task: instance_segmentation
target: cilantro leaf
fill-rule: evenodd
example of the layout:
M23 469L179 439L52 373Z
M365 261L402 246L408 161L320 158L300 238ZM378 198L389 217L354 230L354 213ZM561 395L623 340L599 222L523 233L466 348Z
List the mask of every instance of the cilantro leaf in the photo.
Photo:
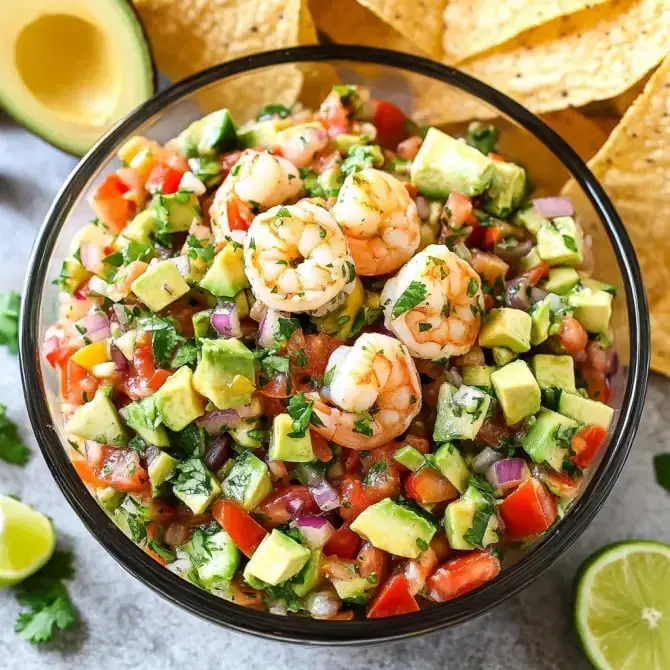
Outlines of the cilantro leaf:
M373 431L371 425L371 417L367 414L362 414L359 419L354 422L353 432L367 436L373 436Z
M291 115L290 109L283 105L279 104L267 104L258 113L256 120L261 121L268 120L274 118L278 118L283 119Z
M348 151L347 156L342 163L341 168L341 172L345 175L353 174L367 168L379 167L383 164L384 160L381 148L377 145L362 145L358 144L351 147Z
M307 401L303 392L299 392L291 398L288 404L287 411L292 420L292 432L288 433L288 437L295 438L301 438L305 436L308 427L312 418L313 407L314 403L312 400Z
M490 519L492 515L490 510L487 508L478 510L474 513L472 525L463 535L463 539L475 547L479 548L483 548L483 541L488 525Z
M191 458L181 462L176 467L176 475L172 480L174 493L178 492L183 495L202 495L207 496L211 494L212 488L211 475L200 458Z
M186 457L199 456L203 456L205 449L205 440L204 429L199 427L195 423L191 423L180 432L169 431L169 439L171 447L178 453Z
M187 255L190 259L195 260L201 259L205 263L210 263L213 261L215 254L214 246L207 244L203 244L203 241L193 235L189 235L187 239L187 246L188 248Z
M670 492L670 453L662 453L654 456L654 461L655 477L658 484L663 487L666 491Z
M171 365L172 358L177 348L186 341L177 331L173 320L160 317L154 314L138 319L138 329L152 332L152 350L155 363L158 367L169 368Z
M6 293L0 293L0 345L7 346L10 352L15 356L18 352L18 323L21 299L20 294L15 291L10 291Z
M392 315L395 318L415 307L425 299L426 293L426 287L421 281L412 280L408 286L403 292L393 306Z
M47 642L52 639L56 629L65 630L71 627L78 619L78 615L67 594L64 594L49 604L38 610L19 614L15 629L19 636L35 644Z
M171 362L171 366L174 370L186 365L193 366L197 363L198 347L195 340L187 340L178 347Z
M498 138L498 131L493 125L475 121L469 124L466 138L467 144L477 149L485 155L495 151Z
M278 317L278 326L277 331L274 336L274 339L278 342L283 342L288 341L293 333L300 329L300 322L295 319Z
M19 433L16 424L6 417L6 407L0 403L0 459L5 460L6 462L18 465L25 465L29 459L30 451L24 443Z

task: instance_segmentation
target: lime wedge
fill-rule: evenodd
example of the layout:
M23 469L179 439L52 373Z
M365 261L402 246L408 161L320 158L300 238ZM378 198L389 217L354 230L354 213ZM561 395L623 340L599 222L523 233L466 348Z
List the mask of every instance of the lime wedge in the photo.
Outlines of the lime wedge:
M577 575L575 605L575 627L586 654L597 670L667 670L670 666L670 546L659 542L649 541L628 541L607 546L585 562Z
M15 584L30 576L42 567L52 556L55 546L55 533L51 522L47 517L25 504L10 497L0 495L0 586L7 586Z

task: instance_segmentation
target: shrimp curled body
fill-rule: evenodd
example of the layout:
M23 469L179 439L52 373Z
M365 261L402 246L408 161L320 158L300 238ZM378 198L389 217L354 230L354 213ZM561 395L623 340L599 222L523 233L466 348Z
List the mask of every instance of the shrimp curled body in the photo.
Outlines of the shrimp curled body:
M318 309L334 298L354 277L355 269L343 234L327 209L306 198L293 205L276 207L256 216L249 230L244 243L245 270L255 296L269 307L280 311L301 312Z
M385 327L392 331L408 348L413 356L432 360L466 354L477 341L483 310L483 300L480 278L472 267L443 245L429 245L409 261L394 278L387 281L381 296L385 317Z
M420 222L416 206L403 183L388 173L371 168L366 168L347 177L340 191L336 202L332 209L333 215L347 237L358 274L368 276L388 274L396 270L414 254L420 244Z
M420 412L422 401L420 379L413 360L402 343L386 334L367 333L360 336L352 346L340 346L331 355L328 363L326 376L332 377L327 394L308 394L314 402L314 411L320 420L320 424L312 427L328 439L342 446L355 449L369 449L385 444L405 432L414 418Z

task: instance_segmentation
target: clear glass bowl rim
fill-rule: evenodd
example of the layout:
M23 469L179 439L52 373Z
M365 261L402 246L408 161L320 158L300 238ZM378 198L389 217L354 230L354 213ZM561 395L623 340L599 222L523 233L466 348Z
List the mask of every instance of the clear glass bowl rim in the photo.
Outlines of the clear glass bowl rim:
M573 149L535 115L504 94L458 70L418 56L378 48L348 45L320 45L280 49L241 58L206 69L155 95L108 131L74 169L51 205L34 244L24 286L20 328L20 369L29 417L44 458L61 491L90 532L121 566L164 598L202 618L236 631L280 641L322 645L377 644L434 632L476 617L513 595L543 573L575 542L605 502L625 463L641 416L647 386L650 352L650 326L642 276L630 239L606 192ZM630 362L618 421L605 456L582 495L565 519L547 533L545 538L495 580L460 599L391 619L329 622L297 617L283 617L239 607L201 590L165 569L143 552L117 528L85 488L65 454L42 390L39 332L42 291L51 254L72 205L98 167L108 158L112 150L138 125L162 111L168 105L212 82L262 67L310 61L314 62L343 61L389 66L432 78L463 90L493 106L538 138L565 166L586 193L607 232L622 273L628 308L628 325L630 333Z

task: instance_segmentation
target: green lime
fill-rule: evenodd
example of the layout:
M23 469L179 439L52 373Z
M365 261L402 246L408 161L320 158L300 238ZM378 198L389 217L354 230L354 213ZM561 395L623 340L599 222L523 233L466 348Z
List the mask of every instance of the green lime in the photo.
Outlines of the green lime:
M15 584L30 576L42 567L51 557L54 551L56 538L51 521L44 515L25 504L8 496L0 495L0 586L7 586Z
M584 649L592 664L599 670L661 670L670 668L670 546L656 541L627 541L607 546L586 561L577 575L575 601L575 627Z

